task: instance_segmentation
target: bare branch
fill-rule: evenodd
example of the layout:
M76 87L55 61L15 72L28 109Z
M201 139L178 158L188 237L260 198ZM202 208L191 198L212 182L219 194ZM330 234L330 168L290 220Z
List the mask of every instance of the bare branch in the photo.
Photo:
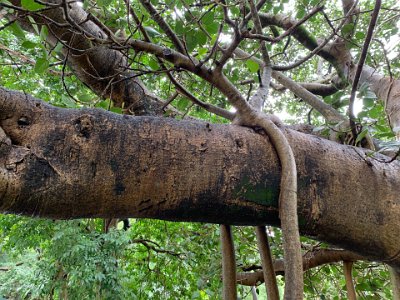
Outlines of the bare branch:
M340 122L347 120L342 115L330 106L325 103L320 99L316 96L286 76L282 73L277 71L273 71L272 74L273 78L275 79L294 93L299 97L318 111L326 118L328 122ZM236 49L235 54L239 57L249 58L249 55L247 53L240 49ZM252 59L262 65L263 63L262 61L254 57L250 59Z
M254 39L264 40L272 43L276 43L289 36L300 26L317 13L323 10L325 6L316 6L305 16L294 24L284 32L280 35L276 37L269 37L259 33L244 32L243 35L245 38Z
M359 255L352 252L346 250L326 249L316 249L318 250L311 251L303 255L303 270L305 271L325 264L338 262L346 260L347 261L356 261L366 259ZM256 272L252 272L238 273L237 276L238 284L251 286L256 285L263 282L263 271L258 271ZM285 275L284 268L284 260L280 259L273 262L274 269L277 275Z
M229 120L233 120L235 116L235 114L222 108L204 102L200 100L189 91L174 78L171 73L171 76L168 77L175 86L178 92L185 96L195 104L201 107L210 112L227 119Z
M326 39L310 52L308 55L301 59L289 65L285 66L278 66L274 65L272 68L275 70L282 71L286 71L297 67L307 61L315 55L319 53L333 38L341 29L346 23L347 18L344 18L341 22ZM355 4L349 11L348 14L351 14L356 8Z
M264 104L268 97L269 87L271 79L271 71L272 73L270 57L266 48L265 41L262 40L260 43L260 49L263 61L262 69L262 73L260 77L260 85L255 95L250 99L250 103L256 110L261 111L264 105ZM256 34L262 34L262 28L257 9L253 1L254 0L249 0L250 5L250 9L255 27Z
M371 41L374 30L378 17L381 5L381 0L376 0L374 10L372 14L368 29L367 34L358 64L355 76L353 82L349 104L349 116L351 129L354 137L356 137L358 134L355 122L354 108L354 104L357 88L358 90L358 85L362 71L368 52L369 45Z

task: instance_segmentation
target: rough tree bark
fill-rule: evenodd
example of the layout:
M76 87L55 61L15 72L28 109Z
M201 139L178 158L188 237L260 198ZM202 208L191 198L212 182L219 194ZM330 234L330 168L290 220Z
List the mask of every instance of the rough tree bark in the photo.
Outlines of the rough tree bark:
M0 159L0 211L5 212L53 218L104 217L133 217L246 225L279 224L278 205L280 174L279 162L273 147L265 137L251 129L230 125L216 125L200 122L180 121L150 117L134 117L117 115L101 110L65 110L53 107L24 94L0 89L1 154ZM389 158L382 156L371 158L362 149L341 145L312 136L285 129L285 134L292 147L298 167L298 206L300 230L302 234L358 253L370 259L386 262L400 271L399 243L400 190L400 163L396 161L389 164L381 161Z

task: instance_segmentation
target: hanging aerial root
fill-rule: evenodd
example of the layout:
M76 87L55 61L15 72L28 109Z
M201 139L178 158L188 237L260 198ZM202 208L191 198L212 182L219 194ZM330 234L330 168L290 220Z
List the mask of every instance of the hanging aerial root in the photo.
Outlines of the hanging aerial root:
M256 226L256 232L258 247L260 253L262 265L264 280L266 287L267 294L268 300L279 300L279 293L277 284L276 279L270 248L268 240L268 237L265 226Z
M268 117L260 113L254 111L245 115L241 114L239 123L249 126L259 126L264 130L270 139L276 150L281 163L282 169L281 186L280 184L279 210L283 239L283 244L285 259L285 288L284 299L290 300L303 299L303 273L301 249L297 212L297 173L295 159L291 148L285 136L279 128L282 124L278 118L273 116Z
M237 300L236 281L236 266L234 248L233 239L230 225L220 225L221 253L222 251L222 270L223 292L223 300Z
M356 294L354 284L353 282L352 271L353 262L345 261L343 261L343 267L346 285L347 295L349 300L356 300Z

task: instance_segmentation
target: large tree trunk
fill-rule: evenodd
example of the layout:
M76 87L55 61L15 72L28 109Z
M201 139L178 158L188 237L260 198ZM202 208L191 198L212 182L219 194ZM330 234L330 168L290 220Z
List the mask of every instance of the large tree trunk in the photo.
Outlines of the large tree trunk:
M127 217L154 218L178 221L192 221L246 225L272 224L279 225L278 204L280 173L279 161L273 148L267 137L251 129L230 125L213 125L208 123L157 118L121 116L101 110L67 110L53 107L20 93L0 89L0 125L4 132L0 132L0 210L4 212L53 218L106 217ZM361 149L341 145L313 136L286 129L285 133L295 154L298 172L299 221L302 234L357 252L371 259L387 262L400 270L399 244L400 214L400 163L396 161L389 164L370 157Z

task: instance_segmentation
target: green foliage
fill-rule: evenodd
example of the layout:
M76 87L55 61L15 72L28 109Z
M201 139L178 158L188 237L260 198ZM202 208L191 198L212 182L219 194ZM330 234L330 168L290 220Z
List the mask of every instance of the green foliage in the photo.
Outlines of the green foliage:
M37 299L50 295L57 298L66 295L71 299L176 299L181 297L188 299L214 299L220 287L220 257L218 251L218 227L214 225L168 223L159 221L143 220L133 221L130 231L113 230L103 234L100 220L51 221L5 215L0 217L1 250L0 263L12 266L9 272L0 272L0 296L9 297Z
M13 264L11 271L1 274L0 294L9 297L19 297L23 295L33 299L40 298L50 295L61 298L65 295L72 299L124 299L128 293L123 287L126 274L122 259L129 241L127 235L120 231L112 231L106 234L96 230L96 221L89 220L63 221L57 221L35 220L13 216L2 216L0 220L2 240L0 247L6 255L11 256L7 262ZM21 259L23 263L12 263Z
M40 4L33 0L21 0L21 6L26 9L30 11L35 11L44 8L45 6Z
M255 73L259 70L259 66L256 62L249 60L247 60L246 63L247 66L250 71Z

